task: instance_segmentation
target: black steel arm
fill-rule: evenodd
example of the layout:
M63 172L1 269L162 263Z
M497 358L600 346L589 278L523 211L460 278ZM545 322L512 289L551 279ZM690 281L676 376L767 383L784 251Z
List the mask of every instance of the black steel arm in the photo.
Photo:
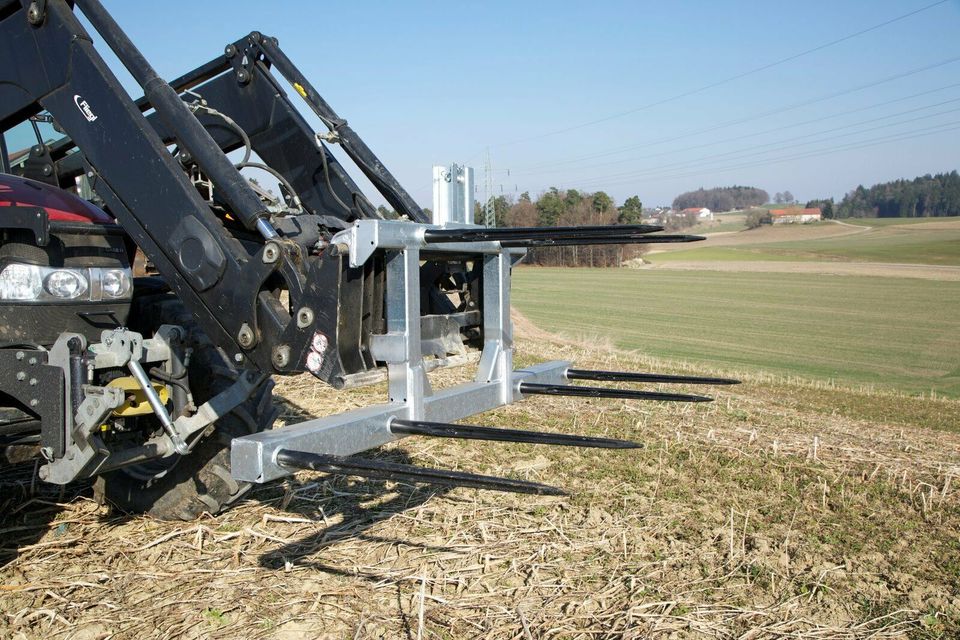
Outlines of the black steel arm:
M345 151L397 212L416 222L429 223L430 221L413 199L348 124L346 120L339 117L314 88L307 78L303 75L280 48L276 40L255 32L250 35L249 39L260 47L266 61L274 67L294 88L303 98L313 111L328 127L335 135Z
M204 171L215 182L232 209L249 229L257 228L258 223L267 219L269 214L257 194L235 169L204 128L192 115L175 90L159 76L98 0L77 0L77 5L100 35L143 89L145 97L159 115L172 130L181 144L190 152ZM268 230L266 236L271 237Z
M292 186L309 212L323 216L325 225L330 228L344 228L356 219L379 217L372 206L362 207L359 203L366 202L358 186L329 150L317 142L314 132L284 94L263 64L252 66L249 82L239 83L234 73L222 73L198 85L192 85L191 91L208 106L228 117L248 136L254 152L268 165L283 176ZM221 117L202 108L196 108L196 118L207 130L221 149L229 151L244 145L240 135ZM175 132L154 114L147 117L163 140L169 142L176 139Z
M44 109L51 113L82 154L91 185L136 244L143 250L212 339L243 363L284 374L301 371L313 344L327 344L318 376L335 384L343 376L343 365L337 351L342 283L346 272L340 257L309 255L304 247L284 237L242 242L209 207L156 132L104 62L68 3L58 0L48 2L42 20L33 25L28 18L26 0L18 10L5 12L0 18L0 123L5 127ZM77 5L140 83L157 114L181 148L186 148L216 184L233 217L271 237L266 207L171 86L161 81L96 0L82 0ZM288 291L289 301L280 299L280 290ZM324 334L325 341L313 341L318 332Z

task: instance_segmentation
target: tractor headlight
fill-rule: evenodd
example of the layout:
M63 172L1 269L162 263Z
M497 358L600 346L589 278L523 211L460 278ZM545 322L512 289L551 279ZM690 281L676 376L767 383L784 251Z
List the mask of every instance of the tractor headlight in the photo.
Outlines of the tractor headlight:
M64 299L74 299L79 297L86 292L89 287L86 277L79 271L64 269L58 269L48 274L44 280L44 288L46 292L57 298Z
M114 298L114 299L128 297L132 288L130 273L130 269L109 269L102 271L102 290L105 297Z
M31 265L17 264L9 264L0 273L0 299L7 300L37 300L42 290L42 268Z
M49 267L15 263L11 263L0 269L0 300L5 301L34 302L97 302L130 299L132 291L132 274L130 268L75 268Z

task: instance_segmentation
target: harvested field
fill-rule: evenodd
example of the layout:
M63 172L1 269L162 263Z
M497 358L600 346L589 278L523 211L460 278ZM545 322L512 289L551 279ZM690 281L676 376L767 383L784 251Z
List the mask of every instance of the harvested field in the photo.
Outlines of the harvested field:
M514 271L513 303L540 327L577 338L599 336L622 348L670 359L784 376L799 376L812 381L834 381L842 386L865 385L911 393L960 395L960 340L956 340L960 311L960 281L848 276L826 276L821 273L669 270L658 267L649 270L520 268Z
M817 240L862 234L872 232L871 228L852 225L823 222L800 225L766 225L755 229L733 232L724 232L713 235L708 235L707 240L697 243L695 248L722 247L795 241ZM652 254L691 250L689 247L665 245L659 245L649 253Z
M712 261L706 260L692 261L672 260L639 266L634 268L705 271L716 271L746 273L787 273L877 277L894 278L914 278L939 281L960 281L960 266L946 265L896 264L873 262L832 262L763 260L749 261L724 260Z
M658 251L650 251L650 260L658 264L676 261L686 262L777 261L884 263L960 266L960 221L956 218L910 219L900 224L856 224L852 222L837 221L806 225L774 225L742 232L711 235L694 245L657 245Z
M260 488L226 515L185 524L111 515L79 488L62 493L32 484L28 472L2 478L0 508L6 513L0 574L0 638L283 638L853 638L956 637L960 630L960 434L929 429L940 422L960 423L960 402L928 400L756 378L717 392L717 402L703 406L539 399L483 416L486 424L631 438L647 443L643 450L617 452L406 439L375 454L392 460L502 474L561 485L572 492L568 498L529 497L338 478L308 473ZM598 368L633 370L679 367L596 346L585 348L543 333L519 340L520 364L557 356ZM302 376L279 384L287 422L367 403L379 389L334 394Z

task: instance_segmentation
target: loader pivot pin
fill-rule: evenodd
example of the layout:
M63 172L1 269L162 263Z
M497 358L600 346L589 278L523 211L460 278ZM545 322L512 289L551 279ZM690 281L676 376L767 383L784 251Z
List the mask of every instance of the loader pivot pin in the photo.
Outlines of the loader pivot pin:
M521 430L443 423L395 419L390 422L390 432L400 435L418 435L436 437L539 444L600 448L628 449L643 447L640 443L624 440Z
M429 468L351 456L346 457L282 449L276 453L276 462L283 467L319 471L335 474L374 478L393 481L417 482L507 492L555 496L568 495L563 490L548 485L520 480L438 469Z

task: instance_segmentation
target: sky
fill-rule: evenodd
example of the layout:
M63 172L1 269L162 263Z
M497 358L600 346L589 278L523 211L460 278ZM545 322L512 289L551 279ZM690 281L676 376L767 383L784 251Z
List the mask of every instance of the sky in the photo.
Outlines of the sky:
M735 184L758 186L771 193L788 190L799 200L837 197L859 185L960 169L960 0L902 0L774 2L644 1L438 3L434 2L256 2L240 0L141 2L101 0L163 78L172 79L222 53L223 47L254 29L273 36L341 117L346 119L422 206L431 206L431 166L456 162L475 166L480 199L484 196L485 164L489 156L494 195L536 194L550 187L608 192L618 202L637 194L646 207L667 204L683 191ZM383 201L367 183L364 190L376 204ZM122 81L137 95L130 77L119 72Z

